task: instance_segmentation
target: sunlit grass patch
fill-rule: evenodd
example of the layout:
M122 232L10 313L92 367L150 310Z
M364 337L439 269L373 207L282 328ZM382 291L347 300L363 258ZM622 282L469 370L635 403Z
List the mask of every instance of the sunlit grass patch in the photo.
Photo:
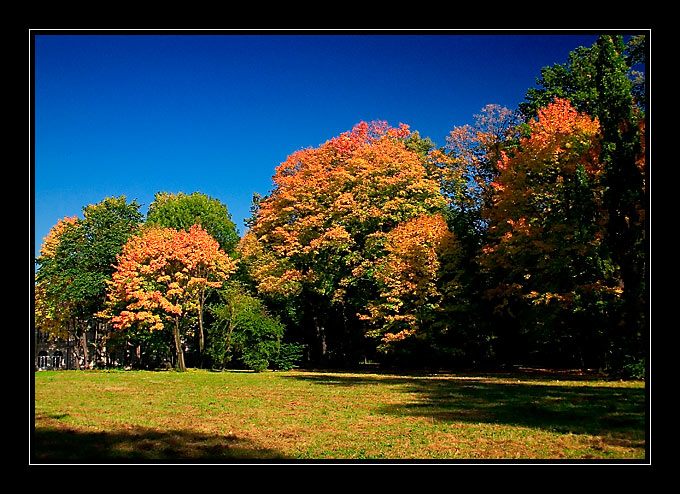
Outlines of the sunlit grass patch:
M636 460L645 459L645 383L583 379L552 379L518 375L463 376L291 371L287 372L215 372L192 370L185 372L41 372L35 374L35 430L31 446L36 461L219 461L263 460L292 461L313 459L458 460L520 459L563 460L581 459Z

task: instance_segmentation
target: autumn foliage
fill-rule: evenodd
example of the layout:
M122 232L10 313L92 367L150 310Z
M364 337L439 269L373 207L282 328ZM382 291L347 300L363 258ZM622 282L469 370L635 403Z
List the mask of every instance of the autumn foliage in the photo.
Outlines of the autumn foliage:
M603 239L606 214L602 204L602 167L598 160L599 136L599 122L577 112L566 100L556 99L551 105L539 111L538 118L530 123L531 136L521 139L519 150L511 157L504 153L498 165L501 174L492 185L495 192L494 206L487 211L490 232L495 241L485 246L482 261L485 265L502 267L504 271L504 284L508 289L536 302L554 300L566 303L573 299L575 290L599 285L604 289L595 266L589 266L588 262L596 262L598 249ZM573 273L576 262L580 269Z
M70 217L66 217L58 220L57 224L52 227L47 235L43 240L40 251L40 258L51 257L57 254L57 250L62 233L70 226L76 225L77 220L77 216Z
M197 315L200 308L200 291L206 287L219 287L235 269L235 261L219 249L219 244L198 225L194 225L188 231L154 227L145 229L142 233L131 238L120 255L109 289L109 312L102 314L109 317L115 329L122 330L135 326L154 331L164 330L169 322L175 339L179 365L183 366L180 338L180 324L191 315Z
M445 225L440 216L435 216L446 204L438 182L416 152L406 149L405 140L411 134L405 125L395 129L382 122L363 123L316 148L297 151L277 168L272 193L260 203L254 223L241 242L240 250L260 293L266 296L289 298L309 293L332 311L333 307L342 312L341 318L366 318L366 306L376 311L381 289L388 298L409 297L400 285L403 274L393 271L399 267L384 260L387 255L409 266L408 282L417 284L423 292L415 297L425 297L434 289L426 286L436 280L436 264L426 266L445 237ZM415 249L422 249L418 239L419 232L427 238L428 246L414 255L403 250L402 239ZM408 316L404 306L397 317Z
M540 88L529 92L520 113L495 105L485 106L472 124L453 128L441 149L403 124L393 128L385 122L364 122L316 147L296 150L276 167L269 194L254 197L249 227L232 253L237 234L225 204L202 194L157 193L144 226L137 225L137 204L128 212L123 201L113 200L85 208L85 219L63 218L46 237L40 253L35 303L37 326L55 333L78 319L82 336L94 311L120 335L132 336L137 347L150 342L138 335L164 335L173 340L179 369L184 367L182 345L197 335L199 352L209 347L222 368L233 334L258 335L262 320L272 322L267 356L283 341L304 348L309 363L355 364L366 359L437 366L517 363L617 368L644 365L646 265L647 180L644 107L632 96L627 63L626 57L621 40L603 35L593 47L572 53L569 64L544 70ZM258 308L240 333L226 308L234 306L237 294ZM212 300L212 318L204 329L204 309L211 289L220 289L230 277L239 282L219 293L222 306ZM106 309L100 310L104 287L108 287ZM214 338L205 346L204 334Z
M484 212L489 226L489 240L483 247L479 260L483 271L493 282L485 294L493 302L493 309L523 328L520 332L543 347L544 356L550 352L570 354L583 365L589 355L602 355L606 350L604 334L607 323L603 307L614 308L622 290L604 240L608 219L607 210L603 202L605 170L599 158L602 139L598 120L576 111L567 100L556 98L552 103L538 112L537 118L529 123L529 135L520 140L518 148L510 154L503 153L498 165L499 175L493 183L493 204Z
M458 249L457 243L446 222L441 214L420 216L400 224L388 233L385 244L385 255L378 260L375 278L380 288L379 299L369 302L367 312L362 318L375 328L368 333L375 337L380 336L382 348L389 348L389 344L415 335L439 315L445 302L450 302L455 296L456 290L455 271L455 260ZM453 278L450 270L454 270Z

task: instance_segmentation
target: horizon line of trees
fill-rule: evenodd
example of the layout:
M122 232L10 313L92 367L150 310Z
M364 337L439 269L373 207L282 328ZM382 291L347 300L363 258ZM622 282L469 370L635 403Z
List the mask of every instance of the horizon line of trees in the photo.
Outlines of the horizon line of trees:
M185 346L190 343L194 365L222 369L228 366L287 369L300 365L353 366L368 360L390 366L450 368L509 365L596 368L637 377L644 376L648 349L648 210L645 132L646 97L644 75L632 69L646 62L645 36L633 36L626 45L621 36L602 35L592 47L580 47L570 53L567 62L542 69L540 78L516 111L488 104L470 125L453 128L442 148L401 124L397 129L384 122L363 122L316 148L296 151L276 168L272 189L267 196L254 195L247 231L240 239L226 205L202 193L157 193L144 219L139 204L122 196L82 208L84 216L60 219L43 241L35 281L35 324L41 331L78 342L79 357L89 361L86 333L95 329L95 349L133 348L137 366L153 367L167 361L183 371Z

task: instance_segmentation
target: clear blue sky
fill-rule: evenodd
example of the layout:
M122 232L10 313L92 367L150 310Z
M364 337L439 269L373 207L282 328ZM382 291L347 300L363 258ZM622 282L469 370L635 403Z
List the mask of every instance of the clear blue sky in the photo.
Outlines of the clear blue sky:
M579 46L592 46L598 33L500 34L483 33L431 35L426 33L392 34L345 34L341 32L291 35L284 32L237 35L227 32L204 34L119 34L112 32L68 35L57 32L35 36L34 93L34 210L35 255L49 229L62 217L82 214L82 207L100 202L106 197L123 195L142 204L145 213L156 192L201 192L225 202L241 235L253 193L268 194L275 167L296 149L317 146L361 121L385 120L394 127L403 122L441 146L454 126L472 123L473 116L489 103L516 108L545 66L566 62L569 52Z

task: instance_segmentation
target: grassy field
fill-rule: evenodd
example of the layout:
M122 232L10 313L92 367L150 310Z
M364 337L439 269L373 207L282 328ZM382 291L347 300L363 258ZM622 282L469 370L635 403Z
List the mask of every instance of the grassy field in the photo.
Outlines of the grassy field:
M509 459L571 460L575 459L636 460L645 459L646 397L644 382L598 380L582 376L549 374L421 375L292 371L255 373L190 370L185 373L172 372L98 371L44 372L35 373L35 430L31 442L33 462L86 463L113 462L189 461L209 463L250 460L288 462L311 459L472 460Z

